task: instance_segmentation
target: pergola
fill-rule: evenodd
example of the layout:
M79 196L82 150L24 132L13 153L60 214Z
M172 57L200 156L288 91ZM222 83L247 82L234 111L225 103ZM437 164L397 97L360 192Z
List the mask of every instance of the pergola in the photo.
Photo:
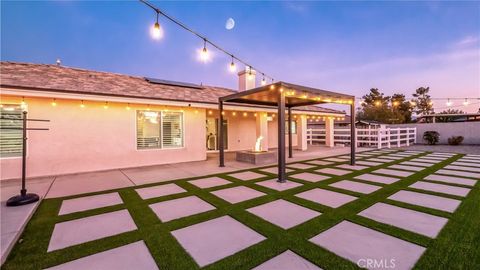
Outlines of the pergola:
M224 103L237 103L259 105L277 107L278 113L278 182L286 182L286 174L285 169L286 165L285 144L285 114L287 109L288 125L288 149L289 157L292 158L292 142L291 125L292 115L291 111L293 107L313 105L327 103L346 104L350 106L351 114L351 159L350 161L351 165L355 165L355 101L354 96L288 83L282 82L278 82L273 84L267 85L233 94L219 98L220 123L223 123L223 107ZM219 167L225 167L224 154L224 131L223 124L219 124Z

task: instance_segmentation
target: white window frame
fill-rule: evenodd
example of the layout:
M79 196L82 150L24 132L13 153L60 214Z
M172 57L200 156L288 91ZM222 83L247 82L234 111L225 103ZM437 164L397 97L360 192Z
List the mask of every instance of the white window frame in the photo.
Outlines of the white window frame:
M181 149L185 148L185 116L185 112L181 110L172 110L169 112L176 112L180 113L182 124L182 146L172 147L167 147L165 148L163 144L163 115L164 111L150 110L150 111L159 113L160 119L159 123L160 133L160 147L152 148L147 148L139 149L138 146L138 132L137 134L138 126L138 121L137 116L139 111L140 112L149 111L147 110L135 110L134 118L135 124L135 149L138 151L149 151L168 150L172 150Z

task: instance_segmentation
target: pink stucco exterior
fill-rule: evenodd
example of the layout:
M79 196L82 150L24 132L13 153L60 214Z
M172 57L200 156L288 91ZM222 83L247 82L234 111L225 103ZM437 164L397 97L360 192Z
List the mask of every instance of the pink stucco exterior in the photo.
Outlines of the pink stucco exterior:
M28 106L28 118L49 119L50 123L31 123L30 127L48 127L50 131L29 131L28 136L27 177L34 177L133 167L183 162L205 160L207 155L206 142L206 123L207 117L218 118L218 111L199 106L152 105L132 103L129 110L125 109L127 102L109 101L107 109L103 108L105 101L95 100L84 100L85 108L80 108L80 99L57 99L56 106L51 106L52 98L41 96L25 96L25 101ZM136 144L136 110L147 110L156 111L182 111L184 115L184 143L183 147L172 149L158 149L138 150ZM260 111L254 111L250 108L247 113L241 110L227 110L224 117L228 120L228 151L248 150L253 148L258 135L257 130L259 118L254 114L262 115L266 119L265 112ZM21 177L21 157L1 158L1 180ZM277 148L277 118L267 122L268 144L269 149ZM22 96L1 95L1 104L19 104L22 100ZM293 145L297 146L300 139L299 135L293 134ZM298 115L297 122L302 116ZM301 129L297 134L302 134Z

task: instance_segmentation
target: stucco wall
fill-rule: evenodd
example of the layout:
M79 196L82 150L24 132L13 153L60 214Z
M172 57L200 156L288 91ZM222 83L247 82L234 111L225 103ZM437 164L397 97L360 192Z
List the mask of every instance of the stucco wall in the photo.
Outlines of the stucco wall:
M480 144L480 122L453 122L449 123L424 123L418 124L396 125L388 125L388 127L417 127L417 143L420 144L426 143L423 139L423 133L426 131L437 131L440 135L440 139L439 144L448 144L447 139L452 136L463 136L464 138L463 144Z
M79 101L69 100L57 101L57 106L51 106L51 99L37 98L26 98L30 118L49 119L49 123L31 123L30 127L49 127L50 131L29 131L28 138L27 176L31 177L47 175L62 174L118 168L191 161L206 159L205 138L205 110L184 107L177 110L184 110L184 147L176 149L162 149L136 150L136 109L147 109L146 105L131 105L131 109L127 110L125 104L115 103L109 104L108 110L103 108L104 103L96 102L85 102L86 107L82 109L79 105ZM0 160L1 166L1 179L19 178L21 174L21 158L5 158ZM20 99L2 96L2 103L19 103ZM150 110L160 110L165 108L150 106Z

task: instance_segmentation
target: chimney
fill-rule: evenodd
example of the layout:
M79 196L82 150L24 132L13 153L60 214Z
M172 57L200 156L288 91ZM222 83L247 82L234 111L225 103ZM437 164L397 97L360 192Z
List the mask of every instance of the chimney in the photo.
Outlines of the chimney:
M246 67L245 70L241 71L238 73L239 79L239 91L243 91L255 88L256 86L256 71L250 68L251 67Z

